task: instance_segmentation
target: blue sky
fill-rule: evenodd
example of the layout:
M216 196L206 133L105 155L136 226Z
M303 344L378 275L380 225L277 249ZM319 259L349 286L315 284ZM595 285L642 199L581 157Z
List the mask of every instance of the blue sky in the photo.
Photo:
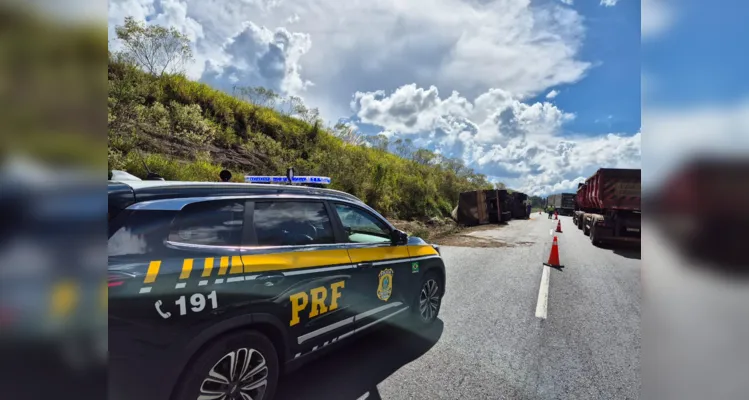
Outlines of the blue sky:
M686 162L699 156L708 155L723 158L729 155L744 155L749 148L749 83L747 77L749 62L746 39L749 29L745 16L749 14L749 3L733 0L718 0L708 4L695 0L647 0L643 6L643 30L641 67L644 78L643 93L643 190L652 190Z
M577 114L577 118L566 126L566 130L592 135L605 134L611 132L621 132L636 133L640 127L640 2L621 0L613 7L603 7L596 1L577 1L572 6L584 16L587 33L579 56L596 64L581 81L571 85L559 87L561 93L554 101L560 108L573 111ZM543 101L543 96L539 96L533 101Z
M600 167L640 167L640 2L631 0L607 1L611 6L601 5L599 0L411 0L394 7L391 1L343 2L338 0L224 1L190 0L109 0L109 30L129 16L154 24L176 27L192 40L195 60L185 67L188 76L229 92L234 85L267 87L283 94L301 96L309 107L317 107L330 125L341 119L350 121L365 135L383 134L391 140L410 139L417 145L457 159L493 180L530 194L542 195L570 190Z
M745 75L749 68L749 53L746 42L749 28L746 18L749 13L749 2L733 0L722 0L713 2L708 8L705 3L694 0L684 0L674 4L675 23L660 35L643 43L642 70L657 75L656 83L658 90L647 96L646 101L652 105L686 106L696 104L730 103L745 98L749 90L749 81Z

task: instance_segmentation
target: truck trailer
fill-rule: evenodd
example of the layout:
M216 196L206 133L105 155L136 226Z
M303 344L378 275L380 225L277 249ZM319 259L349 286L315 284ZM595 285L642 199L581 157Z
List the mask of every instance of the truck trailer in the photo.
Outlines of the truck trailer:
M526 205L527 205L528 196L526 194L519 192L513 192L512 195L513 200L512 205L512 219L526 219L530 217L528 213Z
M556 194L550 195L547 199L546 203L547 207L551 206L558 214L563 215L573 216L575 209L575 201L576 193L562 193L560 194Z
M601 168L584 182L578 189L575 199L576 203L573 215L573 221L584 234L589 236L592 243L596 245L603 243L622 242L639 244L641 239L641 169L619 169Z

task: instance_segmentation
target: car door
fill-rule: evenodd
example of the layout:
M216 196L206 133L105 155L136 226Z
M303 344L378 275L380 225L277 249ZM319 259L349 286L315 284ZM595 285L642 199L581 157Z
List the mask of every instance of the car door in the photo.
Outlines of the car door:
M351 261L359 270L355 281L357 293L362 297L362 305L356 314L357 329L363 329L379 320L386 319L406 309L409 304L411 289L415 284L416 275L412 274L407 245L394 245L391 239L392 227L379 216L362 206L344 202L331 202L331 207L335 212L340 227L344 233L346 245Z
M117 354L117 341L112 341L119 331L128 332L128 336L142 336L144 341L164 346L178 346L177 338L183 338L186 330L199 328L214 321L216 313L228 309L230 304L242 301L227 283L242 272L241 241L244 231L245 200L241 199L223 199L217 200L192 202L185 200L185 204L174 205L180 201L155 201L136 206L125 212L123 224L116 228L108 242L109 262L109 316L110 350Z
M337 243L328 207L322 200L302 198L269 198L255 200L251 206L250 222L253 228L248 245L243 247L243 262L246 270L254 283L255 311L264 311L278 317L288 329L294 357L306 355L337 340L339 336L353 330L353 316L358 301L352 290L352 284L356 271L343 244Z

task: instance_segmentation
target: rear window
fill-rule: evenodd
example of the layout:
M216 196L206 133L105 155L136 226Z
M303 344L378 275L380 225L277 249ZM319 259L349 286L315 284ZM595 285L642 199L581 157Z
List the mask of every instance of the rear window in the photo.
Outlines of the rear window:
M323 202L306 202L284 201L282 202L259 202L255 203L253 219L257 240L257 246L287 246L325 244L335 243L331 222Z
M138 256L157 253L162 250L164 241L169 231L169 226L175 213L172 211L136 210L119 217L118 227L110 225L110 229L114 231L110 236L108 242L108 257L119 257Z

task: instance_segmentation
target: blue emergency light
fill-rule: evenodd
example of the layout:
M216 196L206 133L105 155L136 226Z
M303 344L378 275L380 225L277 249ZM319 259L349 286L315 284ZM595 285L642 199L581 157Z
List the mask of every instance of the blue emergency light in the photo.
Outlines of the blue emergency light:
M284 176L245 176L245 182L252 183L266 183L283 184L288 183L288 177ZM292 176L291 179L292 183L307 184L323 184L327 185L331 183L331 177L313 176Z

